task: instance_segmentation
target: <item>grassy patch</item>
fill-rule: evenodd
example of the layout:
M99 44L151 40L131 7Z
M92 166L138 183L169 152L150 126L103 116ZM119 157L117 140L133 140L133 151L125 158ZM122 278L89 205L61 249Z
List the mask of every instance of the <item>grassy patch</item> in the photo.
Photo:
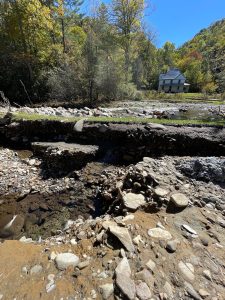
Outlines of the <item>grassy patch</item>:
M137 124L135 123L143 124L152 123L170 125L193 125L224 126L225 124L225 120L217 121L192 120L191 119L187 120L182 120L160 119L156 119L136 117L86 117L87 122L91 122L96 123L96 122L109 123L124 123ZM19 114L14 114L13 119L15 121L24 119L27 120L35 121L40 120L49 120L49 121L53 120L65 122L77 122L82 117L69 117L53 116L33 114L21 113L17 113Z
M34 121L43 120L61 121L70 122L75 122L82 118L78 117L72 117L54 116L42 115L36 114L32 114L24 113L20 112L13 115L13 120L23 120L21 119Z

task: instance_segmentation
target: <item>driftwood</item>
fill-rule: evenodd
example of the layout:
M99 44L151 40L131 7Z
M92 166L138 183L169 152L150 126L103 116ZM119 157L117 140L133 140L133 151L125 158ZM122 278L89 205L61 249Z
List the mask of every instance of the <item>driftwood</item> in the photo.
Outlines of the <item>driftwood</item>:
M11 106L9 99L5 96L3 91L0 91L0 112L3 112L6 116L9 112L10 114Z

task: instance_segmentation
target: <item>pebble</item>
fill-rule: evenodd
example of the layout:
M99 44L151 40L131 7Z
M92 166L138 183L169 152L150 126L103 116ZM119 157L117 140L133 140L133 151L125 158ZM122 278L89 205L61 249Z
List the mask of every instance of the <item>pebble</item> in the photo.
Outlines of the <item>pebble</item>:
M38 274L42 272L43 268L41 265L37 265L33 266L30 270L30 274L33 275Z
M50 281L46 286L46 292L49 293L55 289L56 287L56 285L55 285L54 281Z
M203 289L201 289L198 291L200 296L204 298L205 298L209 296L210 296L210 292L209 294L206 290Z
M151 260L148 260L147 264L146 262L146 266L151 272L155 272L154 271L156 267L156 265L154 261L150 259Z
M169 192L169 191L159 187L157 187L154 191L155 195L159 197L165 197Z
M172 197L170 199L173 204L177 207L180 208L184 208L188 206L189 200L184 194L180 193L176 193L170 196Z
M138 299L143 300L149 300L151 297L151 292L148 286L145 282L141 282L141 280L136 286L136 291L138 298Z
M187 224L183 224L182 227L184 229L190 233L197 236L197 232L188 225Z
M100 287L100 291L102 296L104 300L106 300L113 294L114 290L114 285L112 283L108 283L108 284L101 285Z
M178 267L181 273L186 280L189 281L193 282L195 278L194 272L193 271L194 269L192 265L191 264L187 264L186 262L186 264L181 261L178 263Z
M212 281L211 273L210 270L203 270L203 274L205 277L207 279L211 281Z
M60 253L62 254L58 254L55 259L56 265L59 270L64 270L68 267L71 266L76 267L79 263L79 257L71 253Z
M198 300L202 300L201 296L199 296L199 295L194 288L189 282L185 282L185 284L184 282L185 288L188 293L192 298L193 296L193 299Z
M148 230L148 235L153 238L165 240L169 240L172 239L172 235L167 231L163 229L159 228L153 228Z
M177 243L179 243L175 240L174 240L167 242L166 249L167 251L172 253L176 252L177 248Z
M85 260L87 261L80 262L77 266L80 270L85 268L89 266L90 262L90 260Z

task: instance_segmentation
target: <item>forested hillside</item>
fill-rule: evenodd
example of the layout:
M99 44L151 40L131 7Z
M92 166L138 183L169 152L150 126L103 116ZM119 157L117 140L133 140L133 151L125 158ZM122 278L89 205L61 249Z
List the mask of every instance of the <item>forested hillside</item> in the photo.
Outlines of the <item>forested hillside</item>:
M216 90L220 92L224 92L225 88L225 19L218 21L208 28L201 31L190 41L184 44L178 51L178 59L177 64L185 73L189 81L192 85L192 89L197 90L202 88L209 92L212 91L212 92Z
M181 68L191 85L192 91L204 91L209 92L224 91L224 56L225 40L223 32L225 21L218 22L207 30L204 30L192 40L177 50L173 44L168 42L160 49L155 48L152 38L152 34L143 24L143 18L145 7L145 0L112 0L108 6L101 4L93 10L91 15L81 15L82 0L0 0L0 88L10 100L18 103L41 102L50 99L64 100L68 101L86 99L92 102L103 99L105 100L131 98L139 98L141 94L140 90L148 90L157 89L158 79L159 74L174 66Z

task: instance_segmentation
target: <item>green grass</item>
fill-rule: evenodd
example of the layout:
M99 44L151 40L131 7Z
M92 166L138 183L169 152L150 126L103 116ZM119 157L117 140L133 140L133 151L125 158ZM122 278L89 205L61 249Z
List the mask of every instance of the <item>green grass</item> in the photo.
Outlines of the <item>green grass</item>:
M142 93L143 100L144 99L148 99L149 101L153 100L158 100L172 102L180 102L199 103L203 103L216 104L220 105L225 103L225 102L222 98L222 94L216 94L208 95L201 93L180 93L176 94L170 93L159 93L155 91L147 91Z
M99 122L104 123L126 123L137 124L135 123L143 124L152 123L170 125L199 125L220 126L224 126L225 124L225 120L219 121L214 121L192 120L182 120L160 119L156 119L133 117L89 117L85 118L88 122L95 123ZM34 114L20 113L16 113L18 114L14 114L13 119L14 121L23 120L21 119L34 121L43 120L47 120L51 121L52 120L64 122L76 122L82 118L80 117L71 117L51 116Z

